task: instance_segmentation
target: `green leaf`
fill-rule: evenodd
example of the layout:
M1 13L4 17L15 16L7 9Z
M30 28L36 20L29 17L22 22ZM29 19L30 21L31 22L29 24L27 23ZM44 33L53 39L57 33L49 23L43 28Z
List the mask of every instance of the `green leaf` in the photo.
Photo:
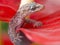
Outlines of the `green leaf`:
M2 22L2 30L3 32L7 32L8 28L8 23L4 22Z

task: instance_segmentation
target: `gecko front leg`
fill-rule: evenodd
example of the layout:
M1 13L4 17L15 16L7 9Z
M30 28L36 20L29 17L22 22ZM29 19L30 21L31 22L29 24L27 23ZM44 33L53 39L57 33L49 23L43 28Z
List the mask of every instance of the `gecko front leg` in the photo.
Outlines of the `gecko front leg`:
M33 27L38 27L43 25L44 24L40 21L38 21L28 18L29 19L25 18L25 22L28 23L34 24L33 25Z

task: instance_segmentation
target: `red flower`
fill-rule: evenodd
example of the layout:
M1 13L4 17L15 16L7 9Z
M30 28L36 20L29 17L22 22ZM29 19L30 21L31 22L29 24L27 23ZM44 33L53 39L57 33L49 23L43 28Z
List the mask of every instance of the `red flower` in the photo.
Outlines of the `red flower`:
M35 28L34 30L31 25L29 24L24 25L24 28L20 28L20 30L17 30L20 31L21 30L26 36L30 40L35 42L43 44L43 45L60 45L60 0L36 0L36 2L43 4L45 7L44 10L41 11L31 15L30 18L37 20L37 21L41 21L43 24L41 27L38 27L38 29ZM9 21L11 19L14 13L16 12L13 10L11 8L9 9L9 8L6 8L4 7L4 10L6 9L7 10L8 9L9 11L6 11L8 13L7 15L5 15L6 13L4 13L4 11L1 11L1 16L0 17L0 19L5 21ZM29 30L25 29L25 28L31 28ZM1 7L0 7L0 10L1 10ZM13 11L11 12L11 10ZM2 13L4 13L3 15ZM12 13L12 12L14 12ZM7 16L8 15L8 17ZM17 6L16 6L17 7ZM13 7L14 8L14 7ZM17 9L16 9L17 10ZM9 11L10 11L10 12ZM9 14L9 15L8 14Z

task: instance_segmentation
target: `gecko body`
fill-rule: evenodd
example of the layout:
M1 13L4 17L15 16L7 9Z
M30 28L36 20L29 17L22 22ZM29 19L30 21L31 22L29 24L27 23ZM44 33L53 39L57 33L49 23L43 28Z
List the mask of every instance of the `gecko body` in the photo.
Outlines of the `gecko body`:
M11 40L14 45L20 45L21 40L22 36L19 36L19 33L16 33L16 30L21 27L22 27L22 26L24 23L25 17L31 14L32 13L36 12L40 10L41 10L42 5L34 2L31 2L33 3L29 3L24 5L20 8L20 11L17 11L16 15L10 20L9 24L8 33ZM29 21L28 19L27 23ZM34 22L33 21L33 23L34 23Z

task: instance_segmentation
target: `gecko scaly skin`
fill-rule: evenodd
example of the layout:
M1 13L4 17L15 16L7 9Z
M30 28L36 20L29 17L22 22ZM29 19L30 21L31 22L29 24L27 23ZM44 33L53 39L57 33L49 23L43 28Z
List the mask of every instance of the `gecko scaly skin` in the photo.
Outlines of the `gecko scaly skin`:
M42 9L43 7L43 5L33 2L31 3L29 3L24 5L20 8L20 12L19 10L14 17L13 17L9 23L8 33L11 40L14 45L20 45L21 39L19 39L23 37L18 35L20 34L15 32L17 31L16 30L21 27L22 27L22 26L24 23L25 17L31 14L32 13L36 12Z

